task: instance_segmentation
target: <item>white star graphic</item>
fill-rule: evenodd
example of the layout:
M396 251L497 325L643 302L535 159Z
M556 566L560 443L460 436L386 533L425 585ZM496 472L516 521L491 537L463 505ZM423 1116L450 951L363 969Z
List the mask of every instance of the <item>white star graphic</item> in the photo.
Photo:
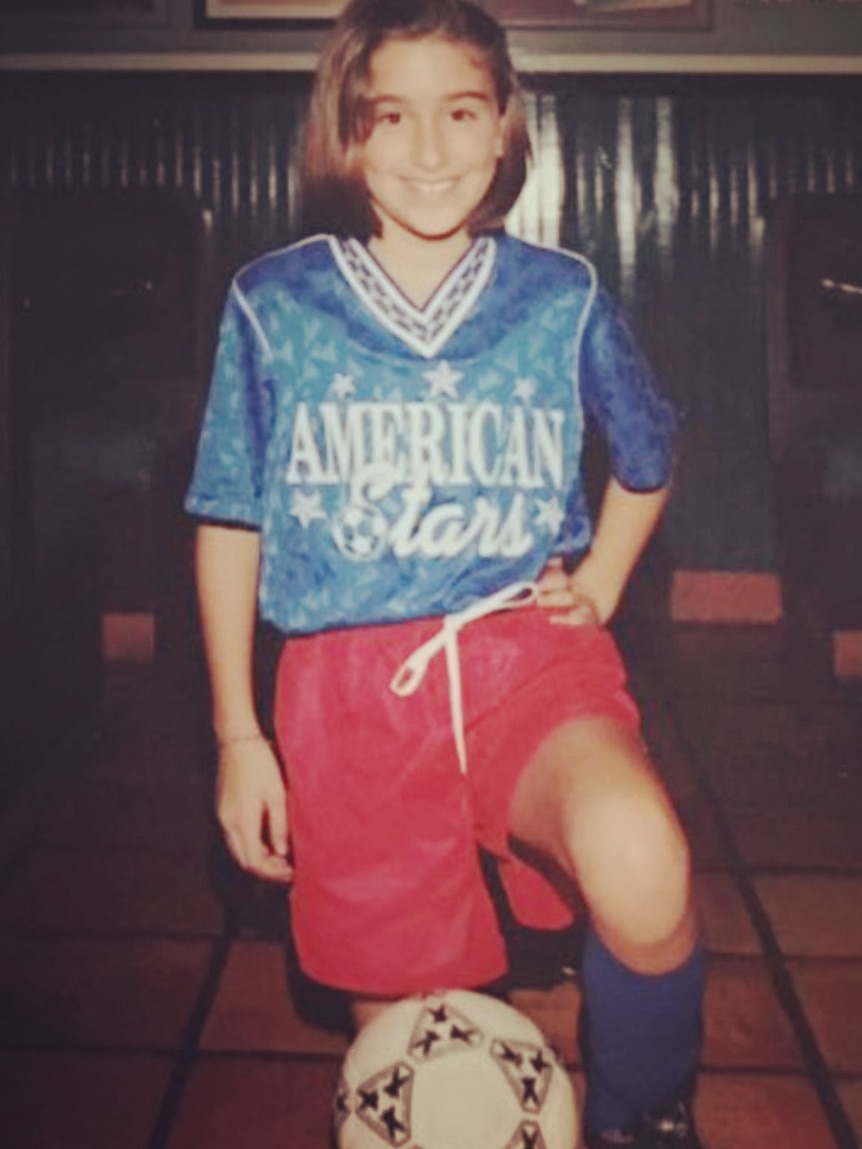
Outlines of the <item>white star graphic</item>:
M352 375L343 373L337 373L334 378L332 388L339 399L344 399L349 396L355 394L356 389Z
M458 400L457 386L463 377L463 373L456 371L445 361L441 361L436 367L424 373L423 378L431 385L430 397L446 396Z
M318 519L326 519L326 513L323 508L321 500L321 493L317 491L310 494L297 491L293 495L290 508L290 512L300 523L303 529L307 529L312 522Z
M520 399L523 403L527 404L531 403L536 391L536 384L534 380L522 377L516 381L514 389L514 395L516 399Z
M535 521L538 526L545 527L552 537L556 537L565 518L565 514L556 496L546 500L536 499L537 508L535 516Z

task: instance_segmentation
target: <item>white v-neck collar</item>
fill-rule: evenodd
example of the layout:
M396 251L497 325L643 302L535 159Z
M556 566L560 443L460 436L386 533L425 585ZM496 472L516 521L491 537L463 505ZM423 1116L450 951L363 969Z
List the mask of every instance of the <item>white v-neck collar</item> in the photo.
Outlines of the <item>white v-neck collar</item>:
M343 276L359 299L381 325L423 357L430 359L437 355L472 308L490 278L496 258L496 243L491 236L481 236L476 239L423 307L413 304L398 288L362 243L353 238L345 240L329 236L333 256Z

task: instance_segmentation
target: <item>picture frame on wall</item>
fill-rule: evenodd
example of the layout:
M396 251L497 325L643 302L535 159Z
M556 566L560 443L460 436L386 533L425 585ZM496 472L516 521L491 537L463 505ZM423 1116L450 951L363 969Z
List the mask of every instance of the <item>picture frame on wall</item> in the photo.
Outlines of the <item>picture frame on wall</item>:
M18 24L35 25L134 27L153 25L166 25L168 16L168 0L0 0L0 21L13 26Z
M605 29L657 30L678 28L705 29L711 25L711 0L486 0L486 6L505 26L513 28L569 29L582 28Z
M614 29L708 28L711 16L711 0L484 0L485 6L505 25L512 28L563 29L580 27ZM199 13L204 24L228 22L232 25L256 23L275 24L289 22L328 22L335 18L346 0L199 0Z
M343 7L345 0L202 0L202 15L204 23L225 21L236 22L288 22L329 21L335 18Z

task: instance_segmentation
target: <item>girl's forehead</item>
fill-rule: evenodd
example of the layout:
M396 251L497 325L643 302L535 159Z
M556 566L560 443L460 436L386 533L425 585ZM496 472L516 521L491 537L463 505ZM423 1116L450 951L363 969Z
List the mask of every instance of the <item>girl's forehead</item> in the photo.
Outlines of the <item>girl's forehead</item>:
M481 51L474 44L437 36L417 38L393 37L385 41L371 56L369 70L369 96L395 95L425 92L444 94L450 92L467 91L492 92L494 87L493 78Z

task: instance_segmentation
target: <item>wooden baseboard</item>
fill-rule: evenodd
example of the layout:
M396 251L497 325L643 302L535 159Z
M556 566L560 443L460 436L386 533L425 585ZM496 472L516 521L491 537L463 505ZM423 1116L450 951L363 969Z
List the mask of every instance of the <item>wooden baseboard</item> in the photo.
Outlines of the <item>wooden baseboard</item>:
M714 623L751 623L770 624L777 623L783 616L781 581L775 573L767 572L683 571L673 572L671 589L671 617L676 621Z

